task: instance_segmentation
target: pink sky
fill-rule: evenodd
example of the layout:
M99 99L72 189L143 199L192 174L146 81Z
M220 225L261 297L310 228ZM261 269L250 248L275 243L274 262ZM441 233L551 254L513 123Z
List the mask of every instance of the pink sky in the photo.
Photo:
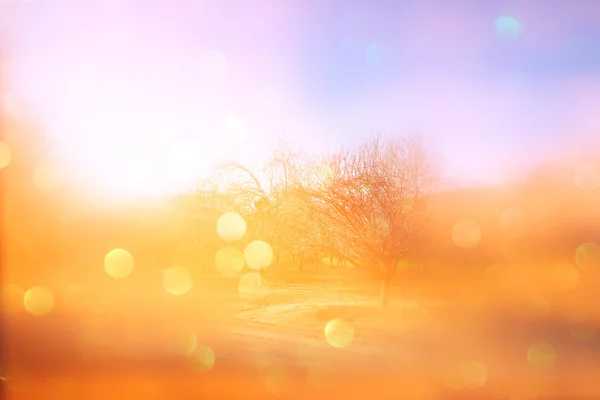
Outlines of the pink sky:
M123 162L151 152L159 152L178 138L210 143L203 156L208 162L226 158L232 150L250 158L260 158L280 137L319 149L359 139L373 132L401 135L419 130L442 161L446 174L462 182L497 182L548 157L586 147L600 128L596 108L600 101L600 7L594 2L512 2L405 1L392 6L379 2L262 1L252 7L240 1L152 2L121 6L89 2L65 2L57 4L0 2L0 23L7 36L16 89L55 137L55 151L76 165ZM515 41L499 37L493 26L497 16L514 15L525 29ZM245 139L232 148L227 126L230 121L243 121ZM204 65L206 53L217 51L227 59L226 72ZM118 146L106 146L108 140L135 142L123 155L110 153ZM97 161L82 150L97 142ZM124 141L123 131L134 132ZM80 167L81 175L91 172Z

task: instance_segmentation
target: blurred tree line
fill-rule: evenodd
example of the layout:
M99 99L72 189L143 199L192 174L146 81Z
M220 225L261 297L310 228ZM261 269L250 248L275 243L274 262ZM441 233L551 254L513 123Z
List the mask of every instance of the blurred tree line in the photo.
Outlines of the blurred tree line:
M2 139L12 151L11 163L2 170L3 225L3 252L9 263L4 272L7 279L30 279L32 271L50 277L59 270L79 277L101 269L104 255L114 247L127 248L134 256L140 268L164 268L166 264L191 264L206 272L213 269L215 252L224 244L216 233L216 222L224 212L236 212L246 220L248 230L239 245L241 249L252 240L262 240L270 244L275 254L274 268L288 266L303 270L312 266L370 269L381 281L381 301L387 303L389 285L400 270L404 276L423 274L430 278L475 275L491 263L509 263L572 257L573 249L584 241L600 241L599 190L584 191L574 186L571 172L549 168L537 170L522 182L504 186L440 190L439 173L419 138L377 136L324 155L309 154L291 145L280 144L258 169L236 162L217 166L212 174L189 192L174 198L114 208L94 208L65 185L50 193L42 193L35 186L36 167L45 161L47 139L41 136L43 129L30 123L31 119L21 111L15 113L4 106L0 112ZM456 222L467 219L479 228L481 237L474 246L456 246L452 233Z

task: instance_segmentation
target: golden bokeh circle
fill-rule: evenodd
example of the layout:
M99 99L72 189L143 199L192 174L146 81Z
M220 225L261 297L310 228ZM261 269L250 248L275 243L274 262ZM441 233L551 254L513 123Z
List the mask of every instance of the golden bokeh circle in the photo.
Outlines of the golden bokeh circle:
M232 212L227 212L220 217L217 222L217 233L219 237L225 241L230 242L234 242L240 240L244 235L246 231L246 223L242 216L236 213Z
M580 166L575 172L573 178L575 185L581 190L590 192L600 188L600 168L596 165L592 163L588 163Z
M581 245L576 249L575 259L577 266L583 270L596 269L600 269L600 245L592 242L588 242Z
M265 278L256 273L249 273L242 276L240 280L238 285L238 289L240 294L245 300L250 302L257 301L263 298L267 295L269 289L268 284Z
M566 291L571 290L575 288L579 280L579 273L575 266L567 264L563 265L559 265L555 266L551 269L551 275L550 275L552 287L556 290L561 291Z
M580 325L575 326L571 327L570 332L571 336L581 341L585 341L590 339L596 335L596 329L593 327L586 326Z
M456 367L448 369L445 373L443 377L443 381L445 386L453 390L457 390L464 389L466 385L466 381L462 375L460 369Z
M453 226L452 233L452 238L455 244L463 248L471 248L476 246L480 241L482 237L481 227L473 220L464 219L459 221Z
M197 373L204 373L208 372L213 369L215 362L215 355L212 349L205 345L201 344L197 344L194 350L189 354L189 358L191 362L192 370Z
M182 267L178 266L173 266L164 271L163 280L163 286L167 292L171 294L176 296L180 296L187 293L191 288L193 284L192 278L186 269Z
M527 312L534 316L541 316L545 317L550 316L553 312L553 306L551 302L543 297L538 296L534 296L529 299L525 305L525 308Z
M334 178L335 175L334 172L330 166L325 164L322 164L317 167L317 174L320 180L324 180L326 181Z
M454 390L467 389L475 389L485 385L488 375L486 365L482 362L471 360L463 361L455 365L447 371L444 377L444 382L447 387Z
M341 348L348 346L353 341L354 337L354 328L351 322L341 318L337 318L327 323L325 327L325 336L326 340L332 347Z
M188 335L186 343L186 352L188 355L193 353L196 349L198 345L196 333L192 332Z
M557 353L555 348L550 343L546 342L540 342L533 344L528 348L527 355L527 360L529 364L535 367L540 368L548 368L552 367L555 363L557 358Z
M37 286L38 287L33 287L28 290L27 291L24 296L24 306L27 311L31 314L36 316L40 316L48 314L54 306L55 301L52 292L45 288Z
M215 266L219 272L225 275L234 275L242 270L245 264L244 255L242 251L234 247L229 246L219 249L215 255Z
M258 240L252 242L248 244L244 250L244 259L246 264L251 268L256 270L263 269L271 265L274 256L273 251L270 245L263 241Z
M182 330L170 332L168 339L168 347L173 354L182 355L191 355L194 351L198 344L196 334L193 332Z
M106 254L104 261L104 269L109 276L115 279L123 279L129 276L132 272L135 265L133 256L128 251L121 249L113 249Z
M465 378L467 382L466 387L470 389L480 388L478 387L484 386L487 380L488 376L487 368L485 364L479 361L469 360L471 361L465 361L461 366L461 373Z
M4 142L0 141L0 169L2 169L8 166L11 160L12 156L10 148Z

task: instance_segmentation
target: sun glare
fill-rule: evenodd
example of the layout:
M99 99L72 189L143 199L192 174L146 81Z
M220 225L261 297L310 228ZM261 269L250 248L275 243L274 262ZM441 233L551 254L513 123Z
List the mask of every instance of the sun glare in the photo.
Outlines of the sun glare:
M67 99L62 108L76 108L72 114L56 113L46 122L54 139L51 151L58 156L61 168L69 171L69 178L75 187L104 201L120 201L138 198L159 197L176 194L193 187L199 178L209 173L213 165L229 152L228 135L243 131L241 120L227 115L213 117L194 114L171 108L164 100L150 98L133 86L104 82L106 87L91 87L75 101ZM39 171L35 181L47 181L47 173ZM217 65L213 69L222 70L222 59L216 57ZM220 127L217 122L225 118L229 123Z
M107 143L100 144L96 150L99 155L96 162L90 161L94 157L90 154L90 160L82 162L81 178L87 182L81 184L85 190L89 190L100 197L109 200L125 200L142 197L160 197L181 192L194 187L200 176L208 172L214 159L208 145L203 145L200 141L186 140L177 140L172 143L154 143L133 137L127 138L128 132L122 132L122 142L113 144ZM83 155L92 150L78 149Z
M63 182L63 178L61 170L55 165L48 163L44 163L37 166L34 171L33 181L36 188L43 192L48 194L53 192L60 188Z
M0 391L12 399L286 399L566 399L600 399L600 219L600 139L595 103L600 95L600 58L590 54L600 47L600 0L558 1L393 1L374 3L287 1L68 1L0 0L0 70L0 207L3 216L0 249Z

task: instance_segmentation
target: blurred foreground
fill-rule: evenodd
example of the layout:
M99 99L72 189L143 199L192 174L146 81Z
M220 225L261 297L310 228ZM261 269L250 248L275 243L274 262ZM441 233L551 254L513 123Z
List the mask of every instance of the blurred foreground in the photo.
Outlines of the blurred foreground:
M0 41L10 41L10 59L0 59L1 344L0 385L2 399L388 399L433 400L449 399L558 400L600 399L600 150L597 146L598 60L598 2L531 2L503 12L506 2L386 2L373 7L339 2L243 2L118 2L107 3L0 1ZM502 185L461 188L451 180L497 182L516 176ZM435 131L407 138L392 134L410 126ZM364 136L358 132L372 127L385 133Z
M361 273L333 268L300 272L282 269L267 272L262 279L269 292L251 291L240 297L238 279L208 274L198 276L185 298L161 294L159 285L140 277L107 295L73 290L57 293L53 314L38 318L30 316L21 306L16 288L14 302L6 307L3 387L8 399L90 399L117 396L124 399L211 398L367 398L453 399L457 398L530 399L600 398L600 389L594 380L600 372L600 338L594 334L600 320L597 306L589 309L584 319L573 320L574 300L550 302L541 298L520 298L501 290L484 290L486 286L452 282L436 283L409 280L393 288L394 300L386 311L376 306L377 283ZM326 335L327 323L341 317L349 324L336 326Z
M109 396L127 399L346 398L471 399L600 399L600 389L595 380L600 372L600 308L598 304L600 289L600 170L595 163L543 168L523 181L501 187L443 188L419 140L379 136L322 157L282 146L259 169L236 163L223 164L194 190L172 197L110 204L78 192L52 166L35 167L35 147L15 139L5 146L2 173L2 351L0 381L5 399L103 399Z

